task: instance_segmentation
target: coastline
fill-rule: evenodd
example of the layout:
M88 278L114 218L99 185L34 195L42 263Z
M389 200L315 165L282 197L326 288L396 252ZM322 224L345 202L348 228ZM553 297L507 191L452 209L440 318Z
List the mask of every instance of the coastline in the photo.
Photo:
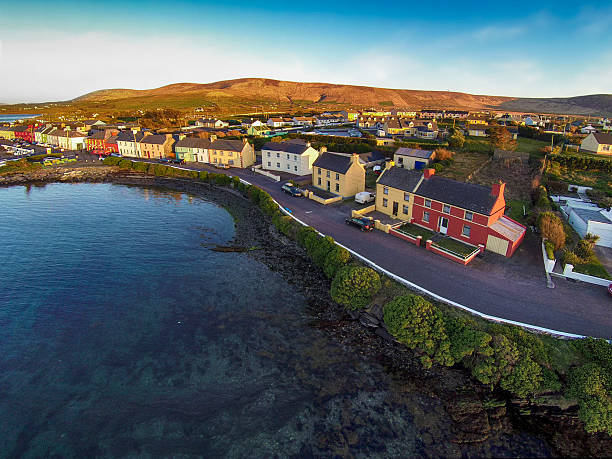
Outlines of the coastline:
M382 337L379 328L362 323L331 300L329 293L330 282L313 263L302 248L278 232L268 217L238 191L188 179L151 176L107 166L92 165L83 167L46 169L0 177L0 186L35 186L57 182L114 183L119 185L158 188L187 193L209 200L227 209L234 218L236 229L235 245L259 250L248 251L248 255L265 264L269 269L278 272L304 295L308 302L309 312L313 318L311 325L322 330L366 360L377 362L402 383L403 390L422 394L439 400L440 407L450 416L455 443L478 443L492 436L518 430L527 431L540 436L546 440L556 455L605 455L612 447L612 443L607 436L586 434L577 418L575 409L563 410L553 404L535 406L521 400L512 400L473 381L466 372L458 368L447 368L436 366L426 371L412 352L402 345ZM530 414L523 414L527 408ZM435 442L434 436L428 441Z

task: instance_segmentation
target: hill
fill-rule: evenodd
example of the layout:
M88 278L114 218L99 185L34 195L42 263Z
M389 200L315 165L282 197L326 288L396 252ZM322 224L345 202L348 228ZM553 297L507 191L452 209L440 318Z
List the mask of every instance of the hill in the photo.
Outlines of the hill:
M502 102L497 109L515 111L549 113L562 113L580 115L597 115L612 116L612 94L599 94L595 95L590 95L565 98L519 98Z

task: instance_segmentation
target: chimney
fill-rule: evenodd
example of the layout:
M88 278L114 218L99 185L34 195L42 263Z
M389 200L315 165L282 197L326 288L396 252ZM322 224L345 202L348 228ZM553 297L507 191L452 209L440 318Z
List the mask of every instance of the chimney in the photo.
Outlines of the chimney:
M184 140L182 139L186 138L186 134L182 133L180 134L179 135L179 140Z
M431 168L427 168L429 169L424 169L423 174L424 179L428 179L434 175L435 175L435 169Z
M396 165L395 164L393 160L389 160L385 162L385 170L387 170L392 168Z
M504 196L505 188L505 183L501 181L498 182L500 183L494 184L492 185L491 194L493 196L497 196L497 197L501 196L503 197Z
M320 152L321 154L327 152L327 148L326 146L323 146L320 148Z
M212 142L217 140L217 135L213 134L211 134L209 138L210 141Z
M359 159L360 159L358 154L357 153L353 153L351 156L351 163L359 163Z

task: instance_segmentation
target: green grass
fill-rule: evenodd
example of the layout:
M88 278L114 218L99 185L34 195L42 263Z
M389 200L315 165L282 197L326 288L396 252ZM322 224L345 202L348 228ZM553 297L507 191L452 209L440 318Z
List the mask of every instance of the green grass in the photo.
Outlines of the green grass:
M542 157L545 155L539 151L542 148L550 145L550 143L548 142L522 137L517 137L517 146L516 150L520 152L524 152L528 153L533 157Z
M438 175L450 178L456 180L465 181L468 175L490 158L488 153L468 151L460 151L455 154L453 163L445 168Z
M466 257L474 252L477 248L453 239L446 237L432 243L434 245Z
M597 171L581 170L572 170L553 161L550 161L546 173L549 178L573 184L592 187L596 190L607 192L612 191L612 178L609 173Z
M465 142L461 150L465 152L485 153L488 154L492 153L493 151L488 138L475 137L471 136L466 136Z
M375 188L376 186L376 180L378 179L379 175L375 174L373 171L369 170L366 172L365 183L366 188Z
M510 218L516 221L521 223L525 223L529 215L531 208L531 203L530 201L514 199L507 199L506 204L509 209L507 214ZM523 215L523 205L525 208L526 215Z
M404 223L400 228L399 226L398 231L407 233L407 234L412 236L416 238L416 237L421 236L424 241L428 240L436 233L434 232L416 225L408 223Z
M594 260L587 264L579 264L575 266L573 271L576 272L588 275L612 280L612 278L603 265L598 260Z

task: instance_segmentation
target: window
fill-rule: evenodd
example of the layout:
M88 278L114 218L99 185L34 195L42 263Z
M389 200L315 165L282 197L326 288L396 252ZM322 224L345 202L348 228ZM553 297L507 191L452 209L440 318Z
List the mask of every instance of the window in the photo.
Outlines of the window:
M287 164L287 170L290 170L290 166L291 165Z
M405 205L403 205L403 214L408 215L409 211L409 206Z
M321 168L318 168L318 173L320 176L321 172Z
M383 198L383 207L387 207L388 206L388 202L387 198Z
M404 193L404 199L405 201L409 201L410 199L410 194L408 193Z
M341 179L340 178L340 174L338 173L336 173L335 178L337 180Z
M267 156L268 158L272 155L271 154L270 152L267 152Z
M290 158L290 155L289 154L285 155L287 156L287 160L291 159Z
M424 212L423 215L423 219L422 217L423 222L429 223L430 219L430 215L429 212Z
M318 185L321 185L322 184L321 179L322 178L318 178Z
M326 171L326 177L328 177L329 179L330 175L330 171Z
M427 199L426 198L424 205L425 203L425 207L430 208L431 208L431 200Z
M462 231L462 235L466 237L470 237L471 229L472 228L468 225L464 225Z
M465 220L472 221L473 219L473 212L466 211L465 214Z
M294 166L294 171L298 172L296 171L298 171L298 167L296 166Z
M338 192L340 191L340 188L339 183L336 183L335 187L335 191Z
M280 158L280 153L277 152L276 155L277 158Z
M443 204L443 212L447 214L450 214L451 207L450 206L445 204L444 206Z
M233 156L233 153L232 152L228 152L228 156L231 157Z
M280 163L276 163L276 167L279 168L280 168Z
M383 189L383 193L386 195L388 195L389 190L388 187L384 187Z

